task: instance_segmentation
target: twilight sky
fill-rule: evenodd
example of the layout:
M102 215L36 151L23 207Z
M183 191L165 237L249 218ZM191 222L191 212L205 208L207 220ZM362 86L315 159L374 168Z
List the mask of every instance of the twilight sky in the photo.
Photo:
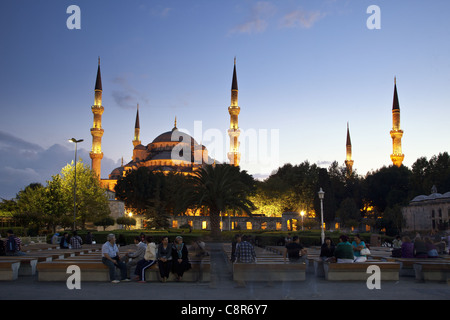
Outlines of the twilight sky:
M345 158L346 128L349 121L353 151L354 169L361 175L391 164L392 142L389 132L393 126L391 114L394 79L396 75L401 114L402 142L405 165L409 167L420 157L430 157L449 150L450 56L450 2L446 0L421 1L413 0L313 0L254 1L248 0L82 0L62 1L1 0L0 6L0 198L10 198L31 182L46 182L74 157L74 145L66 141L73 137L84 140L79 146L79 156L90 165L92 111L98 55L101 59L104 111L102 125L104 131L103 142L102 178L107 178L112 169L120 165L120 159L131 161L136 105L140 106L141 141L145 146L161 133L172 129L176 116L178 128L189 133L208 148L211 156L222 162L227 160L230 92L234 57L236 56L239 92L242 168L255 175L266 175L286 163L298 164L306 160L327 168L334 159L343 165ZM76 5L81 9L80 29L68 29L66 21L73 15L66 12L69 5ZM373 14L366 11L371 4L380 8L380 29L369 29L366 22Z

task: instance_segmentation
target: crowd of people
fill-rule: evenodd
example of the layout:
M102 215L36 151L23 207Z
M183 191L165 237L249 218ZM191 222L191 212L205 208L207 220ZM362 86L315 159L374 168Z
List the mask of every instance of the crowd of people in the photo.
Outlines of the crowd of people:
M445 247L445 242L442 241L434 242L430 236L422 237L418 232L412 241L409 236L404 236L402 237L398 236L393 240L393 246L392 257L411 258L438 258L440 254L444 253ZM447 240L450 245L450 235Z
M156 264L158 265L159 273L161 282L166 282L172 272L175 276L177 281L181 281L185 272L192 268L189 259L189 253L188 248L184 241L182 236L177 236L171 244L168 236L163 236L157 246L152 236L146 236L142 234L134 239L136 250L130 252L126 252L121 258L119 252L119 248L114 234L109 234L106 241L102 247L102 262L110 269L110 278L111 282L116 283L123 281L131 281L131 272L134 267L134 280L142 283L146 282L145 270ZM195 251L204 251L204 244L200 242L196 242L194 248ZM116 278L116 268L120 269L120 280ZM200 252L199 255L204 253Z

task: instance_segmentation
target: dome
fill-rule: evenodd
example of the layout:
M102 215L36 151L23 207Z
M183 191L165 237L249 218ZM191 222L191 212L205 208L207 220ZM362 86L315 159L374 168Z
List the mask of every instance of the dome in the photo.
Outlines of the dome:
M410 201L414 202L418 202L421 201L428 200L428 197L425 195L420 195L418 196L417 196Z
M198 143L189 135L185 133L180 131L175 127L172 130L161 134L155 138L152 142L153 143L172 142L176 142L176 141L188 143L189 142L196 144Z

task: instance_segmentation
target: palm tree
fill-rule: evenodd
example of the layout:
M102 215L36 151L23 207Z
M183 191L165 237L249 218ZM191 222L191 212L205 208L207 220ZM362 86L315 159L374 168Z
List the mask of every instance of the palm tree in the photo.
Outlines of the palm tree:
M248 199L248 195L254 191L254 179L246 171L242 171L237 167L226 164L218 164L214 165L209 165L199 170L192 176L190 186L185 194L185 202L187 206L196 209L206 206L209 210L211 232L212 238L219 238L220 234L220 214L228 210L240 210L250 215L255 208L254 204Z

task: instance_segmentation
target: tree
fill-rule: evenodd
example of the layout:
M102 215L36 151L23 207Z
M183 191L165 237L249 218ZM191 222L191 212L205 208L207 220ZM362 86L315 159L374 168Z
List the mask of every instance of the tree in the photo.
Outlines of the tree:
M116 223L115 222L113 218L108 216L109 217L104 217L94 222L95 227L96 226L100 226L103 227L104 232L108 226L112 226Z
M245 171L240 171L239 167L232 166L227 164L218 164L216 165L209 165L199 170L190 179L190 187L184 195L186 205L195 209L207 207L209 211L211 230L211 235L215 238L219 238L220 234L220 214L228 210L237 210L242 211L251 216L251 211L255 209L254 205L248 198L249 194L254 190L254 179Z
M343 200L338 210L336 215L340 220L341 224L344 226L350 227L354 227L358 225L361 220L361 216L360 211L355 202L352 198L345 198L347 199Z
M152 172L148 167L141 167L136 170L129 171L125 176L120 178L115 186L116 197L124 202L127 209L137 214L143 215L148 219L147 226L157 228L165 228L169 227L169 218L170 214L184 214L186 210L183 205L183 193L187 185L187 178L180 174L170 173L166 175L159 172Z
M105 189L101 187L98 177L95 173L89 166L84 164L80 160L76 164L77 175L76 204L77 208L76 217L77 221L81 222L81 226L84 230L86 222L93 222L110 215L110 209L108 203L108 198ZM73 202L74 182L75 168L73 164L69 164L61 170L61 186L66 195L71 195L70 198Z
M38 230L44 227L46 221L45 217L46 201L47 203L45 188L42 184L38 183L32 183L19 192L16 197L17 206L13 214L13 218L19 225L26 226L30 229Z
M121 216L123 217L118 217L116 220L117 224L120 224L125 226L125 229L130 227L131 226L135 226L136 224L136 220L134 218L125 216Z

